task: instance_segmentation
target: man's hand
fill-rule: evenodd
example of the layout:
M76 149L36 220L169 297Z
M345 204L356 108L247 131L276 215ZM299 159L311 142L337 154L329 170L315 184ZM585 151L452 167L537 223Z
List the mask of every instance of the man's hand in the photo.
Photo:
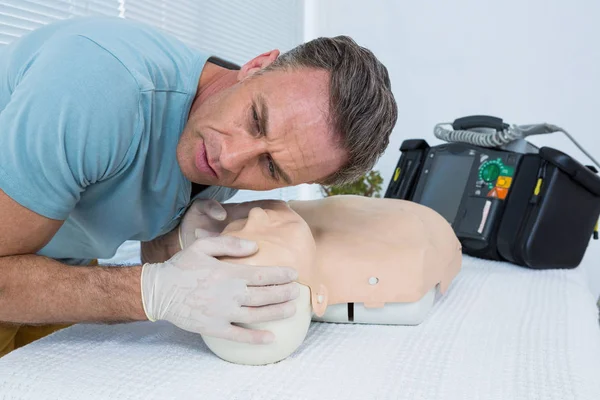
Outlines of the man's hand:
M299 287L294 281L297 277L297 273L294 269L282 267L260 267L222 262L213 257L225 256L242 257L251 255L258 250L256 243L233 237L221 236L196 240L189 246L164 263L143 265L141 277L142 303L148 319L152 321L166 320L185 330L210 336L223 338L234 341L257 344L269 343L274 340L274 335L269 331L252 330L233 325L237 323L257 323L287 318L295 314L296 310L293 300L299 295Z
M221 204L213 199L196 199L186 212L179 226L170 232L149 242L141 242L141 257L143 263L154 263L163 262L171 258L179 251L188 247L198 239L219 236L230 222L238 219L247 218L250 210L255 207L268 208L274 207L279 203L286 203L279 200L260 200L241 203L233 203Z
M280 203L286 203L279 200L259 200L241 203L235 203L221 204L215 200L210 199L206 200L202 199L195 200L186 213L179 227L180 247L182 250L190 246L195 240L208 237L212 237L220 235L228 224L235 220L247 218L251 209L256 207L267 208L273 207Z
M186 212L178 229L180 250L188 247L197 239L201 238L217 236L221 233L229 222L227 212L223 206L217 201L213 199L196 199Z
M227 219L227 213L223 207L218 201L211 199L196 199L185 213L180 224L170 232L151 241L141 243L141 258L143 263L154 263L163 262L173 257L176 253L192 244L198 238L218 236L229 222Z

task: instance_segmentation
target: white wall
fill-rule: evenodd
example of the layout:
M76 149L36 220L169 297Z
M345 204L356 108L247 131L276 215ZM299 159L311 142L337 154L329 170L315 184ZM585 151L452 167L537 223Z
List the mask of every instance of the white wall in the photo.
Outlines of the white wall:
M388 149L376 167L385 178L385 189L400 154L398 149L403 140L410 138L424 138L431 144L440 143L432 134L434 124L470 114L488 114L502 117L506 122L520 124L549 122L566 128L596 159L600 159L600 3L594 0L510 0L487 2L475 0L427 1L305 0L305 34L307 40L319 36L350 35L360 44L372 50L388 68L399 109L399 120ZM600 241L592 241L583 266L590 274L590 284L596 294L600 294ZM590 163L562 134L532 138L535 144L553 146L570 154L585 163Z

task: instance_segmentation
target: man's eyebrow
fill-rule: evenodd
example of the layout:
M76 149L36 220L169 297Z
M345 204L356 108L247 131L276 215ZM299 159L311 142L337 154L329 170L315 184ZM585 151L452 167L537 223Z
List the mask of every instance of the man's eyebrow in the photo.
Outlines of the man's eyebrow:
M264 136L268 136L269 130L269 114L265 99L263 95L259 93L256 98L257 103L259 111L259 123L260 131Z
M258 94L256 98L257 103L259 111L259 124L260 130L265 137L268 137L269 129L269 111L265 99L262 94ZM277 163L274 159L272 159L273 165L277 175L283 178L283 179L288 185L292 185L292 181L290 177Z

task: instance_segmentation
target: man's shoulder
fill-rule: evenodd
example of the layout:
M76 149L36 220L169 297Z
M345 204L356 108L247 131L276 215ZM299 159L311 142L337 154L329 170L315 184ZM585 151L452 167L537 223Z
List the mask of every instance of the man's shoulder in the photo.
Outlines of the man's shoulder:
M85 37L97 43L101 46L112 47L116 44L133 43L134 46L140 44L139 40L143 38L147 40L159 40L167 38L172 39L161 30L145 23L117 17L99 16L90 16L88 17L78 17L51 23L41 28L40 31L44 30L53 31L56 38L63 38L71 36L78 36Z
M142 90L180 90L195 89L196 82L191 86L185 76L194 75L209 56L202 51L192 48L177 38L155 27L135 21L114 17L82 17L65 23L61 33L62 40L73 35L84 38L95 44L98 48L109 53L125 67L134 77Z

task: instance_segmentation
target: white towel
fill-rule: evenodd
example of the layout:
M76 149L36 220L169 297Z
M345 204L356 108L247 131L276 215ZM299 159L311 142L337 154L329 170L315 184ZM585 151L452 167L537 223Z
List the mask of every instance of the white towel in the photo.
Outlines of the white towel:
M465 257L464 267L450 289L420 326L367 326L321 323L313 323L305 342L291 357L277 364L259 367L234 365L219 359L208 350L199 336L178 329L166 323L139 323L108 326L80 325L58 332L0 359L0 399L324 399L496 399L501 400L563 399L600 400L600 332L595 302L580 270L534 271L510 265Z

